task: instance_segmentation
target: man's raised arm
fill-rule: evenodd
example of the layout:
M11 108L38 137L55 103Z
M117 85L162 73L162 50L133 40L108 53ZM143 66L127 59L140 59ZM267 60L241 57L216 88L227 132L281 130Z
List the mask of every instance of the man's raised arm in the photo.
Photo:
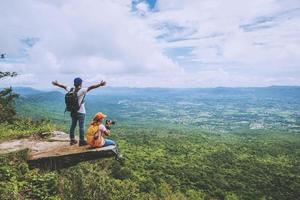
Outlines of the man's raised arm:
M89 92L89 91L97 88L101 86L105 86L106 84L106 82L102 80L99 84L91 85L93 86L88 87L87 92Z
M59 81L56 80L54 81L52 81L52 83L53 85L64 89L67 90L67 86L63 85L57 82Z

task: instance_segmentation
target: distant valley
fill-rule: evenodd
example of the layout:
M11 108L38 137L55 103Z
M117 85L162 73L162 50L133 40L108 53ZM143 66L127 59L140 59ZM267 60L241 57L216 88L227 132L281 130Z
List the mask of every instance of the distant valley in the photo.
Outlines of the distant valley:
M277 87L255 88L222 88L184 89L138 88L108 88L110 87L93 91L86 96L86 106L89 120L95 112L101 111L122 124L153 124L175 126L185 126L209 130L224 132L239 130L280 130L285 131L300 132L300 87ZM16 92L21 94L21 98L18 101L17 106L20 114L25 115L29 115L34 118L46 118L64 123L68 120L68 113L64 114L64 96L63 91L41 91L30 88L15 88Z

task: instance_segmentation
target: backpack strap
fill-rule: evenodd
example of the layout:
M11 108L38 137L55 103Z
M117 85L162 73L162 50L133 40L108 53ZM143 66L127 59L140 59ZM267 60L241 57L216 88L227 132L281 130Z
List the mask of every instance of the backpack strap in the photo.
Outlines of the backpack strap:
M79 110L84 102L85 96L87 95L84 95L82 100L79 106Z
M83 96L82 102L81 100L80 107L84 102L84 101L86 94Z
M86 93L83 97L79 106L81 107L81 106L84 102L84 100L86 95ZM77 91L75 90L76 93L78 93L80 89Z

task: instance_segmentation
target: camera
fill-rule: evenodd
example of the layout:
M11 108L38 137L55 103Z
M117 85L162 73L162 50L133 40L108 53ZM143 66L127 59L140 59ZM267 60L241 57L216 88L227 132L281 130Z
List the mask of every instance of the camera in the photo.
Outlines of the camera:
M106 120L106 123L104 124L109 125L114 125L116 122L112 120Z
M106 120L105 125L105 126L108 130L112 129L110 127L111 125L115 125L116 122L112 120Z

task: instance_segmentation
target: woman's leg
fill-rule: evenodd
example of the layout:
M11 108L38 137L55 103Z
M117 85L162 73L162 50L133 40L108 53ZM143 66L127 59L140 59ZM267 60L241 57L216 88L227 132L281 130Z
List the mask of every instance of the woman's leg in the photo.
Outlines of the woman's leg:
M113 140L107 139L105 139L105 142L103 146L101 147L109 146L110 145L114 145L115 147L115 152L114 150L115 154L115 158L117 161L121 161L122 157L120 153L119 152L118 148L116 144Z
M116 145L114 141L109 139L105 139L105 142L103 146L102 147L108 146L111 145Z

